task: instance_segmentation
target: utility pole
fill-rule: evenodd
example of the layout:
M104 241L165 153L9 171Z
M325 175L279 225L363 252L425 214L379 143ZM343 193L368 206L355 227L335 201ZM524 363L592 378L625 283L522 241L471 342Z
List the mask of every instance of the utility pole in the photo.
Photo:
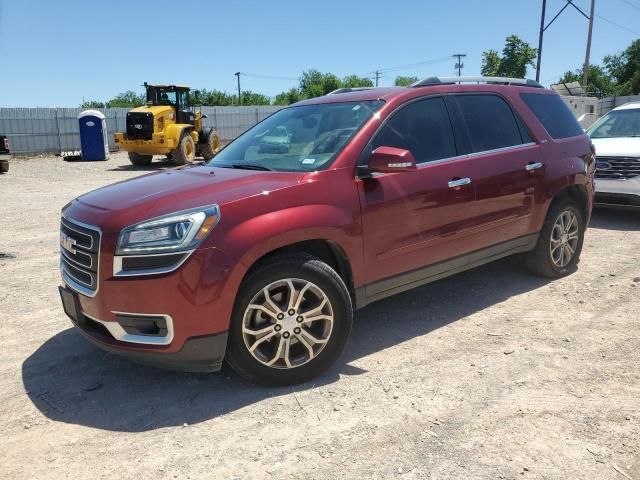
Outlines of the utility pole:
M466 56L468 55L464 54L456 53L458 54L453 54L454 59L456 57L458 58L456 65L455 63L455 68L457 68L458 72L458 77L462 76L461 75L461 70L464 66L461 59Z
M595 0L591 0L591 6L589 18L589 25L586 52L584 65L583 78L582 86L584 91L586 92L589 74L590 62L590 54L592 38L592 34L594 17Z
M594 14L594 6L595 0L591 0L591 15L587 15L583 10L574 3L575 0L565 0L565 4L563 6L549 22L545 26L546 0L542 0L542 12L540 26L537 65L536 66L536 81L540 82L540 75L542 51L543 39L543 34L568 7L571 6L589 21L589 34L585 65L585 72L583 78L583 82L586 84L589 57L590 53L591 36Z
M539 39L537 56L536 71L536 82L540 82L540 75L542 52L543 38L545 26L546 0L542 0L542 10L540 26Z
M237 81L238 99L238 105L241 105L241 96L240 77L240 73L242 72L237 72L233 74L237 77Z
M381 75L379 70L376 70L375 73L375 86L378 87L379 81L379 79Z

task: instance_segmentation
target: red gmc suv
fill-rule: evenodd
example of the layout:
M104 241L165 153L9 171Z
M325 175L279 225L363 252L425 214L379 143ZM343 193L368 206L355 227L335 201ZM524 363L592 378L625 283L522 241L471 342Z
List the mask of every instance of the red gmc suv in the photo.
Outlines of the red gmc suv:
M569 274L578 262L592 206L595 161L591 143L559 96L532 81L502 78L428 78L406 88L343 89L284 108L245 132L207 164L160 171L95 190L75 199L63 208L61 223L61 296L64 309L78 329L101 348L145 363L188 371L217 371L224 360L241 376L263 384L282 385L305 381L326 370L341 354L350 333L355 308L511 254L522 253L531 271L551 278ZM264 148L278 138L278 148Z

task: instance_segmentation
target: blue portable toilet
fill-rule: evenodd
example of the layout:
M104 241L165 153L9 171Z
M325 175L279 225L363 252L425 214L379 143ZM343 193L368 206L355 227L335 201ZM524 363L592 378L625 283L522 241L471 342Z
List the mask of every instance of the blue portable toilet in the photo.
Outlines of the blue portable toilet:
M109 155L106 120L105 116L100 111L94 110L87 110L80 113L78 117L81 143L81 158L86 161L107 160Z

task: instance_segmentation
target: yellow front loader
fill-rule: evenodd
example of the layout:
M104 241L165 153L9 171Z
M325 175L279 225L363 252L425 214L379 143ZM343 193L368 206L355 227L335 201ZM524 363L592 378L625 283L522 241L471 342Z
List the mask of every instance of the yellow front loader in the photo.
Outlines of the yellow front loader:
M207 117L200 111L194 111L190 103L190 87L182 85L150 85L145 82L147 102L145 106L135 108L127 113L126 132L115 132L115 142L120 148L129 152L129 158L132 164L140 166L150 164L154 155L167 155L177 166L192 163L197 155L209 161L220 148L220 140L215 129L203 127L203 119Z

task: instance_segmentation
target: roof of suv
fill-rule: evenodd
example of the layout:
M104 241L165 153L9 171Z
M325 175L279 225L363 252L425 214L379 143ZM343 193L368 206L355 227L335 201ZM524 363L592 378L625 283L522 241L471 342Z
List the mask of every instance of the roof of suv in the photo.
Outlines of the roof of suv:
M612 111L624 110L633 109L640 109L640 102L630 102L622 105L613 109Z
M539 83L530 80L492 77L432 77L415 83L408 87L377 87L351 88L342 88L323 96L297 102L296 105L305 105L344 102L363 101L401 99L422 96L425 92L434 93L449 93L453 91L499 91L507 88L550 93L552 91L544 89Z

